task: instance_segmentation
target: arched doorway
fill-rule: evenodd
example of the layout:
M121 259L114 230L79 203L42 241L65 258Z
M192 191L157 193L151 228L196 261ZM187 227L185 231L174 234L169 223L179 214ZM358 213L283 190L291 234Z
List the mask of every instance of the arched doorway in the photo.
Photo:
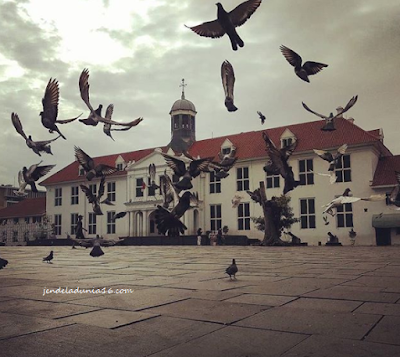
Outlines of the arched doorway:
M155 221L155 211L154 211L150 213L148 221L149 222L148 231L150 236L154 236L159 234L158 233L157 227Z
M143 212L140 211L136 213L135 226L135 235L141 237L139 236L143 236Z

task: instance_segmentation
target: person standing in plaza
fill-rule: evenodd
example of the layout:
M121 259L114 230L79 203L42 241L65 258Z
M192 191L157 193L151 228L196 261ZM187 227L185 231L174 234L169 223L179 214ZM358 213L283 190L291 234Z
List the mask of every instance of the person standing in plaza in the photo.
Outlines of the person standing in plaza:
M197 233L197 245L199 246L201 245L201 241L202 237L201 238L202 233L202 229L200 228L198 228Z
M222 230L220 227L217 232L217 245L222 245L223 242L222 237L223 237Z

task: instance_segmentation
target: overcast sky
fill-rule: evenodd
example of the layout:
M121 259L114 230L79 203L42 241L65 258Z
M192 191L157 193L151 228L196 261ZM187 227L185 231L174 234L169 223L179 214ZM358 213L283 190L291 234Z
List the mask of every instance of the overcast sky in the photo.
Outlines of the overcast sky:
M186 97L196 105L196 139L201 139L315 120L318 118L302 109L302 100L316 111L327 115L339 106L344 106L353 95L359 94L358 103L344 116L354 118L357 125L367 130L383 128L386 146L395 154L400 154L399 126L400 110L400 0L336 0L332 1L310 0L265 0L249 20L237 30L246 45L234 53L227 37L212 39L198 36L183 25L193 26L216 18L215 0L58 0L26 0L8 1L0 0L0 108L2 128L0 135L0 184L13 184L21 168L43 160L43 164L57 164L53 174L74 160L74 145L79 146L91 156L104 155L166 145L170 140L170 109L175 100L180 98L180 82L183 77L187 84ZM91 127L78 122L58 126L68 140L59 139L51 145L54 156L43 153L41 159L28 148L11 123L11 112L17 112L27 135L32 135L34 140L45 140L56 137L42 126L39 113L42 109L41 101L49 78L56 78L60 85L59 119L66 119L88 111L79 94L78 79L83 68L89 68L90 99L93 106L114 104L113 120L129 121L139 117L145 118L141 124L127 132L113 132L115 142L103 134L102 125ZM281 43L298 52L303 59L326 63L330 66L311 78L310 84L300 80L278 49ZM225 59L230 60L235 72L235 104L240 110L229 114L224 105L224 97L219 69ZM238 5L241 0L226 0L221 3L228 12ZM268 118L262 127L256 113L259 109Z

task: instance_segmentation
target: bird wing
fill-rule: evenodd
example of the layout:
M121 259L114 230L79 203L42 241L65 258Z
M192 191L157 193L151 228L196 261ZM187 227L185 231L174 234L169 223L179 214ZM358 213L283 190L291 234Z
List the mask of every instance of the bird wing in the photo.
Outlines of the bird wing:
M283 45L281 45L280 48L281 51L286 60L294 67L300 67L302 63L302 59L300 55L297 54L297 53Z
M233 68L230 62L226 60L222 63L221 70L221 74L222 82L225 94L225 96L233 99L234 98L233 93L234 89L235 77Z
M357 101L358 97L358 95L354 96L353 96L346 105L344 109L343 107L343 110L338 113L337 113L335 117L336 117L346 112L351 108L352 108Z
M21 185L26 184L22 170L21 169L18 173L18 182L19 186L23 186Z
M100 186L99 184L99 189L97 194L97 198L98 200L103 196L105 189L105 177L104 175L101 179Z
M148 169L149 171L150 181L153 182L155 181L156 175L156 168L155 164L150 164Z
M59 91L58 83L56 79L50 78L45 91L45 94L42 100L43 110L43 116L51 120L55 123L58 113Z
M62 136L60 135L55 138L50 140L40 141L35 141L35 144L40 147L43 146L45 146L52 142L56 140L60 137Z
M100 173L103 176L110 175L118 171L118 169L114 167L104 164L100 164L95 167L96 173Z
M106 119L111 121L112 116L114 107L113 104L109 104L106 110L105 119L106 117Z
M257 111L257 113L259 116L261 120L261 121L263 125L266 119L266 117L261 113L263 112Z
M173 184L169 176L165 173L165 175L160 177L160 184L164 197L164 203L168 203L168 205L170 201L168 202L168 197L172 198L174 202L174 206L176 206L179 202L179 195L177 190Z
M201 171L203 171L207 172L208 170L208 168L213 159L212 157L207 157L209 158L206 158L195 160L192 161L189 166L189 171L190 175L194 178L198 176L199 175Z
M21 122L17 113L12 113L11 115L11 119L14 126L17 132L26 140L28 140L27 136L26 135L23 130L23 128Z
M46 175L52 168L56 166L57 165L46 165L44 166L40 166L36 167L34 171L32 172L31 177L34 181L36 181L40 178Z
M86 67L82 72L79 79L79 85L81 97L84 102L87 106L92 113L94 110L90 103L89 98L89 85L88 81L89 77L89 71Z
M74 146L75 151L75 155L77 160L84 169L85 171L89 171L93 169L94 169L94 162L92 158L81 149L78 147Z
M187 27L197 34L204 37L217 38L218 38L222 37L225 33L225 31L217 20L206 22L205 22L199 25L191 27L189 27L185 25Z
M370 195L370 196L365 198L361 198L361 200L366 201L379 201L384 200L386 199L386 195L384 194L378 194L374 195Z
M343 196L340 198L340 202L341 204L350 203L356 202L361 200L361 198L349 196Z
M287 160L290 157L297 146L297 140L292 143L292 144L285 147L281 149L280 150L281 155Z
M84 192L87 198L89 203L94 203L96 200L96 198L90 189L86 186L81 184L80 186L82 191Z
M324 115L318 113L312 110L303 102L302 103L303 107L308 111L321 118L326 120L327 119L329 118Z
M281 152L276 148L274 144L269 138L265 131L264 133L263 131L263 137L266 144L267 148L268 155L273 164L277 169L282 176L282 177L286 177L287 173L284 167L283 161L282 159Z
M162 153L165 159L167 164L174 172L176 174L179 176L182 176L187 172L185 163L181 160L173 157L169 155Z
M199 199L197 191L196 193L191 193L190 196L190 206L191 208L196 207L200 206L199 205Z
M330 162L333 160L333 157L331 153L327 151L315 149L312 150L320 157L324 160Z
M313 75L321 71L323 68L328 66L327 64L319 63L318 62L306 61L303 66L304 70L306 71L308 75Z
M337 149L337 154L335 155L335 159L344 154L345 154L346 150L347 150L348 146L347 144L344 144Z
M244 24L252 15L260 5L261 4L261 0L249 0L240 4L235 8L231 11L229 12L229 16L232 22L235 27L238 27Z
M125 217L128 212L126 211L121 211L123 212L118 212L118 213L114 215L113 220L116 221L114 220L119 219Z

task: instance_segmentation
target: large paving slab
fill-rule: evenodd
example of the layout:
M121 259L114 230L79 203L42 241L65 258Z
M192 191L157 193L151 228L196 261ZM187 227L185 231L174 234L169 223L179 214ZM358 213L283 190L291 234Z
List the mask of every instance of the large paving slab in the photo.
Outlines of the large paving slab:
M155 246L151 247L111 247L104 250L106 254L96 259L89 256L90 250L65 247L1 247L1 254L10 264L0 271L0 354L8 357L21 356L97 356L154 356L158 357L169 356L299 356L331 357L336 356L399 356L400 312L400 247L343 247L334 250L323 247L225 247ZM84 291L78 294L52 293L43 295L43 288L78 288L112 289L112 293L99 293ZM239 269L236 280L230 280L225 271L232 258L236 259ZM53 264L42 263L42 259L52 249L56 252Z

